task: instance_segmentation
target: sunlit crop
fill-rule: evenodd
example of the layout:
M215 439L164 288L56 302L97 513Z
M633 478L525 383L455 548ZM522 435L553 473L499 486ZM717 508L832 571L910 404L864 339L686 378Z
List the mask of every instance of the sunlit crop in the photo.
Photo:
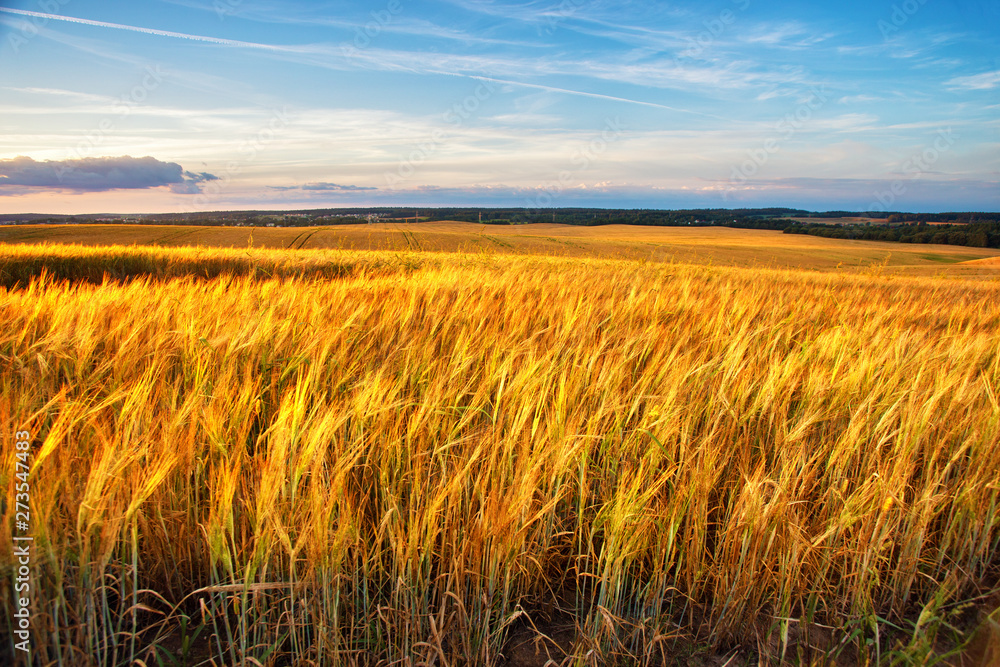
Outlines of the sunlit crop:
M37 658L63 665L172 664L167 654L223 664L499 664L514 632L570 628L572 642L539 642L558 664L648 663L693 647L751 647L765 658L881 660L889 653L916 641L948 604L980 595L997 572L1000 537L1000 287L996 283L613 261L379 253L23 247L4 249L0 271L0 424L37 433L32 456ZM12 518L0 524L0 589L10 599ZM12 441L3 433L0 490L12 495Z

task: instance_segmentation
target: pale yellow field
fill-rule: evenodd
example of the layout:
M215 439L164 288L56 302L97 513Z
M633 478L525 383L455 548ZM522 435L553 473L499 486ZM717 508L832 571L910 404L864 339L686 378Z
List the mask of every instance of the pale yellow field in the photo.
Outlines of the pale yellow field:
M852 270L880 265L897 272L930 275L946 270L949 275L995 277L989 265L959 266L962 262L1000 256L1000 250L941 245L914 245L894 243L841 240L802 235L787 235L774 231L733 229L716 227L647 227L616 225L589 227L546 224L491 226L457 222L432 222L415 224L383 223L310 228L185 227L132 225L34 226L0 227L0 243L78 243L86 245L129 244L160 246L247 247L251 240L256 248L280 248L380 250L542 255L546 256L612 258L731 266Z
M982 641L1000 637L992 612L1000 555L1000 287L997 281L618 260L406 251L128 248L0 245L0 423L29 432L36 657L41 664L92 665L187 664L336 665L590 665L923 664L951 649L983 657ZM772 239L771 256L824 256L842 246L815 239L729 230L643 230L645 241L751 259L757 240ZM536 229L573 243L638 244L630 229ZM0 594L11 599L13 518L0 523ZM16 485L14 438L0 439L0 489L11 499ZM443 223L417 239L468 237L467 227ZM491 235L513 244L515 228ZM288 229L260 234L276 243Z

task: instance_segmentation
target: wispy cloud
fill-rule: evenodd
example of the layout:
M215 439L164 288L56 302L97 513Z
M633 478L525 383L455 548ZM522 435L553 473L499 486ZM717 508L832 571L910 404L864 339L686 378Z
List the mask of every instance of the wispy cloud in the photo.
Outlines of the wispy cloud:
M718 120L728 120L720 116L670 106L652 102L648 102L604 94L573 90L547 85L529 83L489 77L480 77L475 78L496 83L522 87L549 92L566 94L627 103L676 112L691 114Z
M260 50L301 63L340 70L351 70L359 67L377 70L458 76L475 79L493 78L483 75L489 72L504 72L508 77L496 80L507 84L577 96L603 99L720 119L718 115L705 113L649 101L511 79L520 73L531 76L584 74L603 79L666 87L689 83L702 82L716 86L745 86L747 82L771 77L763 74L747 72L739 73L717 68L680 68L668 61L638 65L611 64L594 61L571 61L549 60L541 62L537 59L449 54L369 48L360 50L349 58L344 56L336 44L317 44L285 46L233 40L34 12L0 8L0 12L35 16L81 24L232 47ZM796 78L793 72L785 72L785 78Z
M19 87L5 86L1 89L16 93L21 93L31 95L52 96L64 98L79 103L96 103L100 104L105 103L112 102L113 98L106 96L54 88L34 87ZM19 106L10 108L12 112L23 107Z
M294 186L267 186L271 189L283 191L299 190L303 191L324 192L352 192L377 190L380 188L369 186L347 185L325 182L315 182Z
M657 194L699 190L752 158L796 116L794 141L784 141L758 172L760 193L820 198L823 182L811 190L780 177L830 178L830 192L844 196L846 179L883 178L942 126L954 127L964 140L936 168L957 178L996 173L996 112L992 106L1000 78L990 23L964 23L968 39L955 37L963 25L937 4L933 28L923 15L885 40L867 11L820 6L778 7L725 1L720 5L644 0L405 0L391 13L387 0L353 3L304 0L227 0L221 16L214 0L163 0L140 20L129 0L107 0L98 11L71 3L58 10L91 18L0 8L0 30L38 34L24 49L0 51L0 158L30 156L37 162L14 179L46 174L43 160L100 156L170 156L175 182L116 190L114 201L183 200L176 192L209 190L201 174L227 174L225 190L213 202L234 209L243 201L305 202L418 202L523 200L593 143L605 118L620 116L625 131L599 160L567 186L567 193L605 194L608 202L655 202ZM100 194L53 198L54 187L13 185L8 174L3 193L31 190L16 202L27 206L43 199L100 200ZM118 113L150 65L162 67L163 85ZM399 192L389 192L384 176L417 152L424 157ZM831 103L801 116L813 88L821 86ZM291 121L272 134L268 125L273 109L289 107ZM128 184L95 174L92 183Z
M353 20L343 17L341 11L334 15L323 7L311 7L305 12L290 11L288 4L272 6L255 3L251 5L237 5L234 10L241 19L273 25L324 27L338 28L349 32L351 38L358 32L363 32L371 21L370 15L364 20ZM431 20L395 14L388 19L379 23L379 32L411 36L433 40L448 40L470 45L492 45L526 47L542 46L536 41L498 38L443 25ZM218 3L192 2L185 0L163 0L170 3L215 14L219 14Z
M857 95L840 97L837 101L840 104L853 104L878 101L883 98L865 94L859 94Z
M746 43L762 45L774 48L799 49L807 49L830 39L836 35L830 32L818 34L814 27L795 20L776 24L757 24L742 32L741 40Z
M995 88L1000 84L1000 70L995 70L978 74L953 78L945 83L952 89L977 90L987 90Z
M287 47L204 36L108 22L85 19L61 15L0 7L0 12L22 16L69 22L83 25L129 31L151 35L183 39L221 45L280 52L297 52L301 49L294 47Z

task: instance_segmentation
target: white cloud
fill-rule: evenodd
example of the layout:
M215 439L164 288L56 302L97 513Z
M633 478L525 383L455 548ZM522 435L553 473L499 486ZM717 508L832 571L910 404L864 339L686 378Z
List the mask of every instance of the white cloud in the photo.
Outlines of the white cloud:
M325 182L312 182L297 186L267 186L271 189L283 191L287 191L294 190L310 192L353 192L377 190L380 188L369 186L348 185Z
M883 99L878 97L864 94L858 94L860 95L848 96L843 96L836 101L840 104L852 104L876 101Z
M945 83L953 89L976 90L985 90L992 89L1000 85L1000 70L995 70L974 75L958 77L951 79Z

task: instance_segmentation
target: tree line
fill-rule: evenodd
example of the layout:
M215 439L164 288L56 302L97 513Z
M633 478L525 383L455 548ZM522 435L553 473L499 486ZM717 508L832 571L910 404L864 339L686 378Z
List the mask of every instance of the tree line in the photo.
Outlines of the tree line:
M784 233L795 234L805 234L830 238L908 243L937 244L991 248L1000 248L1000 215L992 219L982 217L973 222L946 224L931 224L923 221L873 226L856 224L839 225L805 224L793 220L783 229Z

